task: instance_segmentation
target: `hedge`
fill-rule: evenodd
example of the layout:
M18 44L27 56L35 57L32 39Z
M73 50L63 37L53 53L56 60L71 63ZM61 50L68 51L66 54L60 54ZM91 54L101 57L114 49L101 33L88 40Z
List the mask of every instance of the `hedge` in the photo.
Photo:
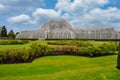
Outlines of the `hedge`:
M49 47L48 45L37 43L33 43L29 46L31 47L27 49L26 48L18 49L12 49L0 50L0 64L9 63L17 63L26 62L30 62L36 58L50 55L71 55L86 56L93 57L100 56L111 55L115 54L116 50L117 52L117 47L118 47L117 43L113 42L109 42L102 44L98 46L92 45L88 43L85 43L85 46L83 46L69 45L57 46L53 48L54 47Z
M80 54L83 55L93 57L98 56L111 55L116 54L117 48L118 47L117 43L113 42L108 42L101 45L97 46L94 45L91 45L87 47L82 47L80 51Z
M20 44L24 44L30 42L27 40L0 40L0 45L13 45Z

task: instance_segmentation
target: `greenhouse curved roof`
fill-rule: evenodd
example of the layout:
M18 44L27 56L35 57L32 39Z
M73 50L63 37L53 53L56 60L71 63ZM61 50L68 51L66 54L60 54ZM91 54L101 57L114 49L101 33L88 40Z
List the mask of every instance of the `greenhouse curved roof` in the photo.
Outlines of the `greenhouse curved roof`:
M23 39L22 38L26 39L24 38L29 39L35 39L33 38L38 39L42 38L47 39L45 38L54 39L113 39L120 38L120 34L112 28L72 28L72 26L66 21L62 19L63 20L51 20L44 24L40 29L31 31L23 31L16 36L16 38L17 38Z

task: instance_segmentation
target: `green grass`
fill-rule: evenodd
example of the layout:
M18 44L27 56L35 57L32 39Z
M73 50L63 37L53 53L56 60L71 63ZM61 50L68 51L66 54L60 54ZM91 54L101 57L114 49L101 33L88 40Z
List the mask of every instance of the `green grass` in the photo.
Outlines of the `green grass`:
M35 60L31 63L13 64L1 64L0 67L0 80L120 80L120 71L115 68L116 66L116 60L117 56L116 55L114 56L108 56L104 57L90 58L75 56L51 56L40 58L39 58Z

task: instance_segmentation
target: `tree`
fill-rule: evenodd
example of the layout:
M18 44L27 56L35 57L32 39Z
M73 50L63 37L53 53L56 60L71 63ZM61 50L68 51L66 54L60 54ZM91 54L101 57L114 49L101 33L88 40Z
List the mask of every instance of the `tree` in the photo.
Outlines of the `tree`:
M120 71L120 41L119 44L118 49L119 51L117 59L117 69L119 69Z
M7 30L5 26L2 26L1 35L1 37L7 37Z
M19 33L20 32L16 32L16 37Z
M13 39L15 39L16 36L13 30L9 30L11 31L8 33L8 38Z

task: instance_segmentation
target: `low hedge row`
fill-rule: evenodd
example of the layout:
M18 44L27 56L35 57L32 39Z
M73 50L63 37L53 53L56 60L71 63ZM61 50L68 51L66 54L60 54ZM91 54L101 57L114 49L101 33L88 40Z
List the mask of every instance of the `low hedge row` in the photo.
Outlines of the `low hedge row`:
M26 48L16 49L11 49L1 50L0 53L0 64L9 63L17 63L26 62L30 62L36 58L43 56L48 52L49 52L54 48L51 48L46 45L42 45L37 43L34 43L30 45L31 47L27 49Z
M61 41L48 42L48 44L53 45L68 45L73 46L86 47L92 45L90 42L86 41L81 41L73 40L69 41L63 40L59 40Z
M80 48L76 46L70 46L67 45L63 46L59 46L54 48L54 51L57 51L66 52L70 54L76 54L74 53L78 54L80 52ZM61 52L61 54L62 54L62 53Z
M24 44L30 42L27 40L0 40L0 45L11 45L20 44Z
M29 51L29 49L22 48L24 49L9 49L0 51L0 62L1 64L6 63L14 63L27 62L31 61L30 57L31 58L34 58L30 55L32 55Z
M92 45L87 47L82 47L80 51L80 54L83 55L93 57L99 56L110 55L116 54L117 49L118 47L117 43L112 42L114 43L107 42L109 43L105 43L101 45L97 46Z
M108 42L110 43L105 43L101 45L97 46L92 45L88 45L83 47L79 46L74 46L70 45L72 46L69 45L59 46L52 48L47 45L45 45L37 43L33 43L31 44L29 49L24 48L22 49L13 49L1 50L0 53L0 64L7 63L15 63L26 62L30 62L36 58L44 56L53 55L82 55L92 57L101 56L115 54L115 53L117 50L117 43L111 42L112 43Z
M76 45L77 43L77 41L74 41L70 40L72 41L62 40L58 40L60 41L48 42L48 44L53 45Z

